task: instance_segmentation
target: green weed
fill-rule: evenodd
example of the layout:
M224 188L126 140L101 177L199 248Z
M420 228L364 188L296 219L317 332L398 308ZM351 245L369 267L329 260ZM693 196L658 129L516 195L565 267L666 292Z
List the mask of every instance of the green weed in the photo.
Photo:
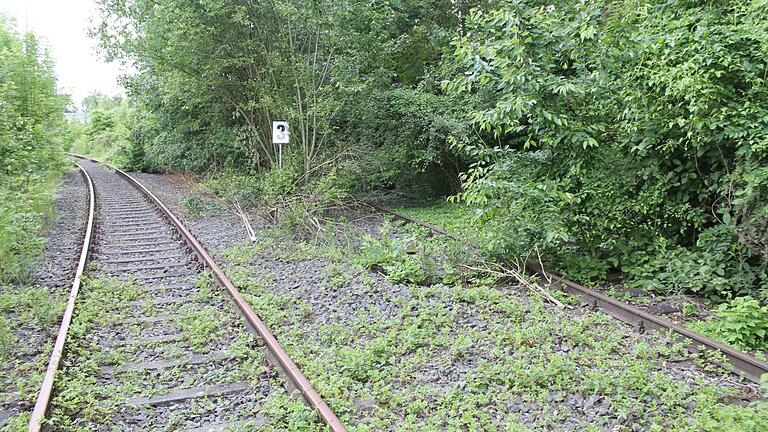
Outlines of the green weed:
M11 350L13 346L15 339L9 327L7 320L0 315L0 363L4 363L6 361L6 357Z
M731 301L718 306L715 317L702 322L692 324L691 328L697 331L738 348L749 351L768 351L768 306L761 306L756 299L749 297L739 297Z
M209 214L217 210L219 207L216 203L210 200L196 196L191 196L185 198L180 201L180 204L185 214L191 217L196 218L206 214Z

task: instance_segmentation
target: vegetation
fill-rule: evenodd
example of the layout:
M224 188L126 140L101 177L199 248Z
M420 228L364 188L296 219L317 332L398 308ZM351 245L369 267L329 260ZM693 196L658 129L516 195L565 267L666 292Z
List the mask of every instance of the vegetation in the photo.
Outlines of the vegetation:
M138 114L125 148L136 167L171 167L207 173L235 172L260 179L243 187L258 202L277 207L275 196L288 208L288 220L315 219L332 204L301 205L309 196L306 186L330 174L321 187L337 189L331 200L342 199L347 191L394 189L424 197L452 196L478 212L472 229L490 254L506 259L519 259L540 253L547 264L582 282L596 282L620 273L629 284L661 292L694 292L716 302L748 294L765 303L768 293L766 275L766 144L768 140L768 92L765 82L768 23L766 1L582 2L517 0L412 2L393 0L378 3L287 0L266 3L210 1L191 7L184 1L168 0L161 9L152 2L99 0L103 24L93 30L110 58L134 64L140 72L126 81ZM284 172L275 173L279 150L270 141L270 121L287 119L293 127L291 144L286 148Z
M768 321L766 317L768 313L768 307L762 305L755 299L747 296L735 298L728 303L722 304L717 308L715 317L695 325L694 329L704 334L743 350L755 350L763 357L768 349Z
M40 234L51 211L53 198L52 194L58 177L65 167L60 142L60 134L64 127L63 114L67 99L57 93L53 66L47 51L32 34L22 35L16 32L12 21L0 14L0 185L0 283L29 280L31 263L37 258L42 249L44 242Z
M31 286L0 286L0 362L4 371L0 379L0 395L4 408L12 407L30 410L36 399L58 328L58 321L64 309L64 302L49 293L48 288ZM26 430L28 423L28 413L22 411L23 415L10 419L6 427L0 429L4 431ZM28 343L32 340L43 343Z
M82 102L89 122L62 121L66 98L58 94L50 58L32 35L18 35L8 19L0 17L0 283L24 281L43 243L39 236L50 208L52 185L65 166L62 150L87 153L133 170L180 169L205 175L201 193L217 195L223 205L241 214L248 207L302 235L344 235L335 223L352 197L384 190L413 196L429 205L402 209L475 240L490 258L521 264L532 256L571 278L593 285L617 277L629 286L663 294L692 293L717 306L717 316L697 325L700 331L745 349L766 349L768 275L768 1L538 0L347 0L274 0L269 2L158 0L97 0L102 21L91 31L109 60L125 62L138 72L124 79L130 99L93 95ZM588 317L569 324L543 313L539 299L525 305L503 297L491 283L456 270L461 254L423 239L417 232L379 235L345 242L355 253L355 269L349 269L349 250L324 250L304 241L272 253L280 261L323 257L335 262L324 274L324 289L341 289L366 274L362 286L373 287L372 269L410 290L402 315L323 329L315 346L289 346L320 381L320 386L346 414L354 400L370 394L396 408L396 418L386 409L358 422L361 428L378 429L396 423L412 429L498 425L480 408L514 396L538 404L547 384L614 397L611 408L631 416L638 413L635 395L657 397L670 411L640 427L695 430L764 420L764 414L719 404L719 390L703 386L682 389L663 377L647 378L652 360L627 371L605 352L631 352L618 335L595 341L579 331L608 325ZM489 335L518 347L520 358L485 345L493 360L479 369L467 389L394 394L385 382L410 382L428 358L461 354L443 336L454 330L452 304L472 304L470 312L489 317ZM245 265L262 251L244 246L227 254L256 308L292 337L301 331L298 323L312 312L309 302L285 311L289 298L269 291L274 275L253 275ZM590 360L612 365L611 373L575 374L584 358L553 351L528 359L530 337L554 344L553 333L590 348ZM190 312L185 318L188 333L199 342L217 325ZM271 121L290 121L291 141L282 152L271 140ZM634 347L631 358L676 355L677 348ZM196 196L181 203L188 215L199 216L214 209ZM86 364L73 367L72 394L91 372ZM0 343L13 344L13 323L0 318ZM440 401L440 410L427 413L413 393ZM504 326L526 314L537 314L529 329ZM64 411L81 409L82 403L64 389ZM446 414L458 411L458 400L476 408L460 420ZM609 394L603 382L616 382L635 393ZM484 341L471 332L455 343L482 346ZM513 373L525 377L515 384L496 380ZM688 418L674 400L695 404ZM265 407L284 410L287 402L276 399ZM405 355L412 355L410 363L396 364ZM517 427L512 415L505 426Z
M267 384L275 390L263 395L264 406L254 407L254 414L268 414L277 420L263 430L283 430L281 421L295 421L299 428L317 424L316 416L307 406L291 399L282 388L276 376L265 371L263 352L253 348L253 338L245 329L226 322L225 309L213 309L194 302L186 304L181 308L178 326L182 338L172 342L159 342L165 352L180 355L195 351L210 353L223 346L237 358L244 359L241 368L215 368L188 366L178 366L148 370L122 372L113 379L105 379L105 366L116 368L136 360L136 348L129 345L107 346L103 340L121 340L139 337L146 329L146 324L125 324L129 318L154 312L151 296L132 282L92 276L87 276L68 337L68 354L65 358L57 380L57 394L53 401L48 422L54 429L64 431L78 431L96 424L106 424L112 429L125 426L112 423L122 414L128 416L136 414L135 408L126 406L124 398L135 396L152 396L165 393L179 387L195 387L212 381L226 383L250 380L257 387ZM165 420L163 427L174 430L189 427L181 421L187 417L216 411L223 401L214 396L194 400L176 407L176 411ZM201 274L195 282L198 290L194 295L210 295L211 274ZM10 431L27 430L25 425ZM92 338L95 331L101 336L97 339Z
M118 96L112 97L96 92L85 98L81 104L81 109L87 120L83 124L80 119L73 118L68 121L66 133L64 137L64 149L73 153L88 155L96 159L120 165L128 169L146 169L141 162L136 160L142 157L130 152L134 149L129 144L129 137L137 116L137 112L130 100Z
M722 403L730 391L692 378L684 384L671 376L669 365L686 358L705 368L708 360L688 353L682 345L626 332L604 314L586 313L569 314L566 309L549 306L537 295L516 295L484 275L468 273L462 278L425 281L396 278L399 285L387 282L384 276L360 270L374 262L393 262L401 250L417 264L455 255L453 242L443 237L428 238L424 231L408 226L383 225L380 233L351 248L335 243L307 243L286 229L261 230L258 243L239 243L223 253L229 262L225 270L267 325L282 337L281 343L348 428L362 432L393 427L397 430L533 430L562 427L580 416L574 405L617 415L622 423L615 430L688 431L762 430L768 411L758 405L744 407ZM605 430L607 416L597 416L593 422L579 423L578 430ZM388 280L400 270L384 271ZM308 274L296 269L313 269Z
M553 2L549 5L519 1L502 3L490 10L476 10L468 17L468 36L454 40L456 66L466 72L445 81L448 92L475 95L480 101L471 114L473 122L494 144L472 144L463 148L475 162L464 178L463 200L482 209L481 217L499 237L493 252L521 256L536 246L566 272L587 280L599 280L609 272L620 271L642 286L659 273L663 275L650 283L654 289L669 290L687 289L714 298L748 294L766 296L764 236L754 229L765 223L763 170L766 154L768 99L765 83L767 35L765 2Z

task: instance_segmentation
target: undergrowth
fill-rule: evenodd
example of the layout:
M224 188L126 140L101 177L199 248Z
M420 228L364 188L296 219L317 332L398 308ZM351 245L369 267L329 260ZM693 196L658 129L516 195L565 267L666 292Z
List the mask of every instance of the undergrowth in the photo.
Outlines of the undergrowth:
M716 317L703 323L693 324L692 328L716 339L743 350L760 352L767 349L765 333L768 329L768 308L765 304L768 293L768 278L765 267L749 265L754 258L749 250L738 244L738 233L734 226L721 225L707 230L700 236L696 246L689 248L672 246L661 240L648 252L635 254L632 266L626 265L624 276L628 286L642 288L661 295L694 294L700 296L716 307ZM493 236L496 232L493 227L487 229L474 224L475 236L470 236L471 231L464 226L473 226L468 206L446 202L441 205L427 205L423 207L400 207L398 211L465 237L470 241L475 240L489 252L488 243L483 241L484 236ZM564 275L577 281L603 281L612 265L604 260L588 256L562 254L557 257L556 264ZM365 242L362 256L371 255L376 256L376 251L392 249L382 248L377 242L372 242L372 246ZM378 260L385 262L389 257L383 256Z
M691 324L692 329L701 333L745 351L762 351L763 358L768 349L768 306L762 306L756 299L747 296L736 298L717 307L715 311L715 316L704 321Z
M29 414L23 410L30 409L34 404L58 327L58 322L64 308L64 302L49 293L46 287L0 286L0 369L4 371L0 376L0 399L2 405L23 407L20 415L9 419L3 431L14 431L26 430ZM42 343L30 343L30 340L38 340Z
M350 430L369 431L385 429L431 431L452 430L519 431L558 428L579 417L567 404L579 400L606 414L572 427L592 432L605 429L607 412L618 417L617 431L641 430L658 431L759 431L768 419L768 411L761 406L739 407L721 402L736 390L716 386L699 379L684 382L668 372L673 359L684 358L718 375L726 372L710 364L708 358L690 354L679 344L650 336L631 336L601 313L573 315L547 304L534 293L525 297L498 286L495 280L468 274L450 281L440 281L440 273L422 266L426 280L419 277L395 279L408 288L404 294L388 281L392 275L383 268L388 263L422 262L432 259L441 264L453 246L440 238L430 239L411 228L385 225L379 235L369 237L350 250L334 244L298 247L306 241L292 237L289 230L264 230L259 247L235 246L225 253L230 261L225 270L273 332L282 335L281 343ZM279 268L317 260L325 265L322 283L296 284L297 275ZM323 312L308 301L321 296L336 305ZM354 264L386 273L360 273L350 266L350 257L354 257ZM289 249L305 251L288 254L281 252ZM361 298L377 299L372 304Z

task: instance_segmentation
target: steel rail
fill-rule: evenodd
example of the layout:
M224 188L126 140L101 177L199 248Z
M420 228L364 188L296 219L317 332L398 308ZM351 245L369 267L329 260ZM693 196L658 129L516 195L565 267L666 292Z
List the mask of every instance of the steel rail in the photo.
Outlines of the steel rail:
M543 276L555 286L571 294L577 295L595 308L599 307L607 314L640 329L648 329L664 331L672 331L679 336L692 342L692 346L688 346L689 350L700 348L717 351L723 354L728 360L734 371L741 373L752 382L760 383L762 375L768 373L768 362L760 360L751 355L687 329L662 318L648 313L636 307L609 297L555 274L548 272L539 265L530 261L526 265L528 271ZM396 219L422 226L429 229L431 233L446 236L470 247L473 251L478 252L478 248L470 243L465 239L434 226L386 208L374 203L366 203L380 213L389 214Z
M83 273L88 259L93 233L95 214L95 191L92 179L83 167L73 161L77 165L87 187L88 205L88 212L83 243L67 305L63 315L60 327L35 405L30 417L28 428L29 432L37 432L41 430L52 396L55 376L61 360L69 328L71 323Z
M285 351L263 321L258 316L231 281L227 277L211 256L191 232L169 208L145 186L133 177L123 171L102 162L85 156L72 154L73 156L92 161L108 167L125 179L149 199L179 231L186 242L205 265L210 269L219 285L225 289L235 304L236 308L252 330L258 333L268 350L273 364L277 366L293 387L299 390L308 404L317 411L322 420L335 432L347 432L345 428L335 414Z

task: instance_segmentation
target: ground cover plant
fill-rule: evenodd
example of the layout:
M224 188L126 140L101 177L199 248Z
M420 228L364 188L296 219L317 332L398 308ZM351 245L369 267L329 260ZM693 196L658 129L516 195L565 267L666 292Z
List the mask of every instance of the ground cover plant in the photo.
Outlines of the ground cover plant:
M26 430L28 419L28 411L34 404L58 327L58 320L65 307L62 299L52 296L47 288L32 286L1 286L0 291L0 369L2 373L0 380L0 410L20 413L7 419L7 425L1 429L11 431Z
M744 296L719 304L708 302L713 310L712 315L702 321L693 320L684 324L690 328L714 339L764 358L768 349L768 315L765 307L756 299L749 296ZM428 223L457 235L466 236L468 241L481 245L485 244L482 235L474 235L464 226L473 226L475 220L467 208L461 205L447 202L439 205L392 207L402 213ZM726 278L724 266L728 263L709 261L713 255L701 255L712 265L702 264L698 266L687 264L691 270L700 276L689 275L678 278L678 283L684 286L672 291L677 293L698 292L697 283L711 283L714 278L710 273L714 272L721 276L717 279L721 286L707 286L706 290L717 291L724 294L733 287L734 280ZM603 292L624 301L631 301L634 305L651 303L651 298L634 293L630 294L626 286L617 285L613 286L609 285ZM681 299L682 305L679 310L685 317L694 318L698 316L700 311L693 304L691 299L683 295L669 297ZM652 279L648 277L643 280L648 284L658 284L669 275L661 274ZM678 264L673 260L664 267L673 267ZM661 289L661 294L670 291ZM537 255L531 259L539 259Z
M590 430L759 430L768 418L768 411L761 405L742 407L727 403L736 390L723 384L731 379L721 371L693 372L689 361L704 369L713 367L706 360L689 354L683 347L652 334L642 336L599 313L569 313L548 303L525 288L498 283L497 279L475 274L441 280L431 258L417 251L420 241L433 244L421 250L434 250L444 239L428 239L422 230L384 225L383 232L341 252L337 243L309 243L277 228L258 231L258 242L237 244L222 253L228 274L326 400L352 430L508 430L536 430L549 427ZM401 252L409 249L419 266L419 275L433 275L427 284L420 278L387 280L402 271L382 265L406 259ZM446 250L431 256L456 256ZM358 256L355 262L348 260L351 253Z
M117 418L132 415L132 408L124 401L129 396L153 396L179 387L179 377L184 377L183 385L191 386L212 381L223 383L242 381L258 384L267 377L273 383L274 390L263 398L253 412L241 414L264 415L273 420L262 430L283 430L287 427L297 430L312 430L316 428L315 416L306 405L299 403L285 392L277 376L267 371L264 365L264 353L254 348L252 336L243 330L227 349L235 358L248 359L235 371L213 369L208 371L189 366L121 372L118 379L111 378L105 367L116 371L123 365L137 361L130 345L114 347L107 343L116 337L117 341L146 334L141 325L123 323L138 313L153 316L170 311L157 309L152 303L148 293L134 282L91 275L85 279L69 336L67 354L63 362L48 422L55 430L68 431L82 430L83 425L110 424ZM225 310L211 307L201 308L190 302L174 312L180 315L178 324L183 336L175 342L160 342L163 352L184 355L191 349L196 353L203 353L234 324L225 321ZM202 412L214 410L220 401L213 397L194 400L190 407L178 407L179 412L170 414L165 428L183 428L183 410ZM213 289L211 275L203 274L195 282L198 289L195 295L195 300L208 302L224 294ZM8 431L26 430L26 424L8 425Z

